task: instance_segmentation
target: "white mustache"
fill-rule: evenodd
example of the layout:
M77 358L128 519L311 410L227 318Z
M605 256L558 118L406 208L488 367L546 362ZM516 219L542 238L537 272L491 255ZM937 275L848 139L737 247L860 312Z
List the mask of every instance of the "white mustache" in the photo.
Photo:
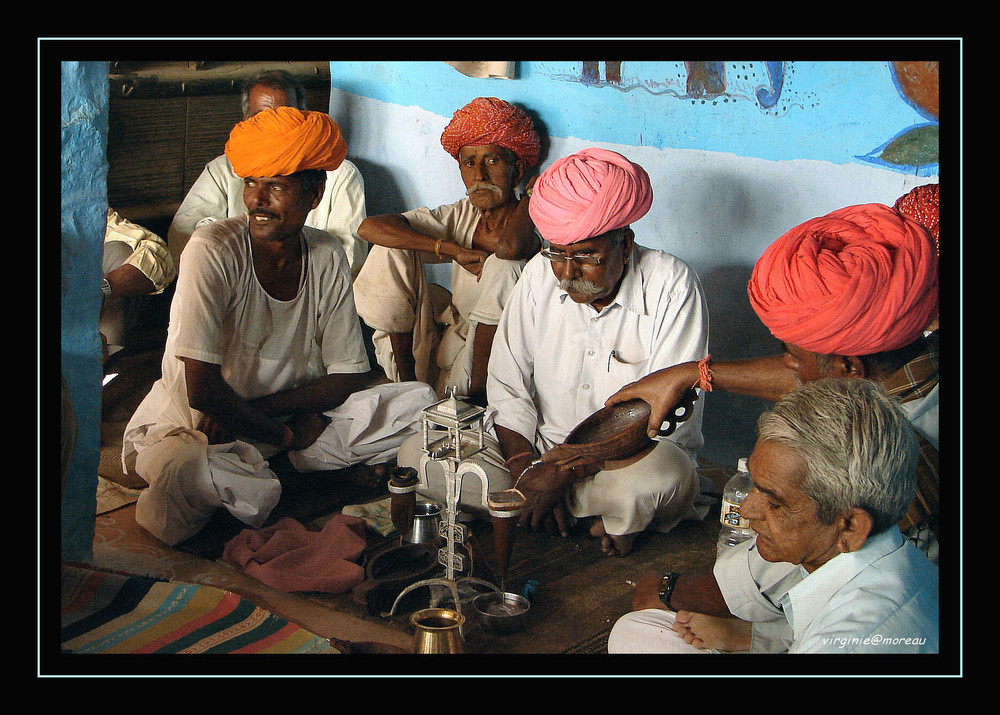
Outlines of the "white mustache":
M584 279L579 278L575 279L564 279L559 281L559 285L562 290L587 295L592 295L600 293L603 290L602 287L591 281Z
M502 189L492 184L484 182L478 182L469 188L466 193L468 195L478 190L488 190L498 195L502 195Z

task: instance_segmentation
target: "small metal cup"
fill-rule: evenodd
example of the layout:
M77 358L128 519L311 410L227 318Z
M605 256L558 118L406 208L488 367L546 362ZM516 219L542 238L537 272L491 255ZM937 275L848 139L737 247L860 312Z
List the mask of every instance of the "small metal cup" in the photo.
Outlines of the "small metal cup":
M417 502L414 506L412 526L408 534L402 540L407 543L429 543L438 541L441 537L440 530L441 509L438 504L431 502Z

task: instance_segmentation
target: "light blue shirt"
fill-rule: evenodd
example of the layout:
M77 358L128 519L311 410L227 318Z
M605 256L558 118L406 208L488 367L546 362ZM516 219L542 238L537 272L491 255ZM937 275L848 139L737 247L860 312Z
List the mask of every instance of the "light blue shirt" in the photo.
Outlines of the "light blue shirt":
M802 580L783 595L779 602L793 634L788 653L937 653L939 645L939 592L938 569L895 528L869 538L861 549L855 552L839 554L812 573L802 572Z

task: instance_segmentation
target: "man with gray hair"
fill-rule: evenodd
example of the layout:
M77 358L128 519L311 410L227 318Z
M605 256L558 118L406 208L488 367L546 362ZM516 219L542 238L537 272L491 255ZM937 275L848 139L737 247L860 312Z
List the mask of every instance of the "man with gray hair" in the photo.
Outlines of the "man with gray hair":
M235 172L226 155L222 154L208 163L185 197L174 217L167 233L168 246L176 263L196 226L216 220L238 216L248 211L243 199L243 181ZM357 167L346 158L336 170L327 172L325 190L320 202L307 216L306 225L330 233L345 250L353 279L358 275L367 254L367 243L356 234L357 229L366 216L363 178ZM263 109L281 106L291 106L303 111L307 110L304 86L293 75L283 70L266 70L251 77L244 83L241 93L242 120L246 120Z
M917 439L905 414L880 386L871 381L828 378L806 384L783 397L758 421L759 437L748 464L755 485L740 507L756 534L754 548L765 561L798 565L785 579L771 615L758 612L746 619L699 611L698 599L687 593L679 604L673 600L676 574L665 576L653 591L648 584L638 584L632 612L618 620L609 638L609 653L721 652L818 653L934 653L938 651L938 569L901 535L897 524L912 500L916 485ZM722 557L713 573L732 613L744 613L742 600L757 603L759 594L742 594L728 583L737 559Z

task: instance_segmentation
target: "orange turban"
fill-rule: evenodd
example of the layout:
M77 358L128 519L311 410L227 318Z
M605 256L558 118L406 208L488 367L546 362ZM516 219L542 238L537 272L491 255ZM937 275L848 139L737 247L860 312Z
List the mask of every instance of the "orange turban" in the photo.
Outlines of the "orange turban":
M932 238L925 228L881 203L847 207L800 224L771 244L756 263L748 287L749 300L760 319L777 339L816 353L861 356L895 349L913 342L937 313L938 293L938 263Z
M589 148L558 160L541 174L535 182L529 206L529 215L543 238L555 244L565 245L588 239L629 224L641 218L650 208L653 196L649 177L643 168L615 152L597 148Z
M929 184L916 187L895 202L894 208L904 215L914 220L929 230L935 241L936 246L939 246L939 184Z
M338 125L325 113L301 110L288 106L266 109L237 124L232 131L224 151L239 177L261 177L284 176L308 169L331 171L339 167L346 155L347 148Z
M495 144L508 148L530 167L538 164L540 153L540 138L530 117L521 109L503 100L491 97L479 97L456 111L441 135L441 144L448 153L457 159L461 148L465 146Z

